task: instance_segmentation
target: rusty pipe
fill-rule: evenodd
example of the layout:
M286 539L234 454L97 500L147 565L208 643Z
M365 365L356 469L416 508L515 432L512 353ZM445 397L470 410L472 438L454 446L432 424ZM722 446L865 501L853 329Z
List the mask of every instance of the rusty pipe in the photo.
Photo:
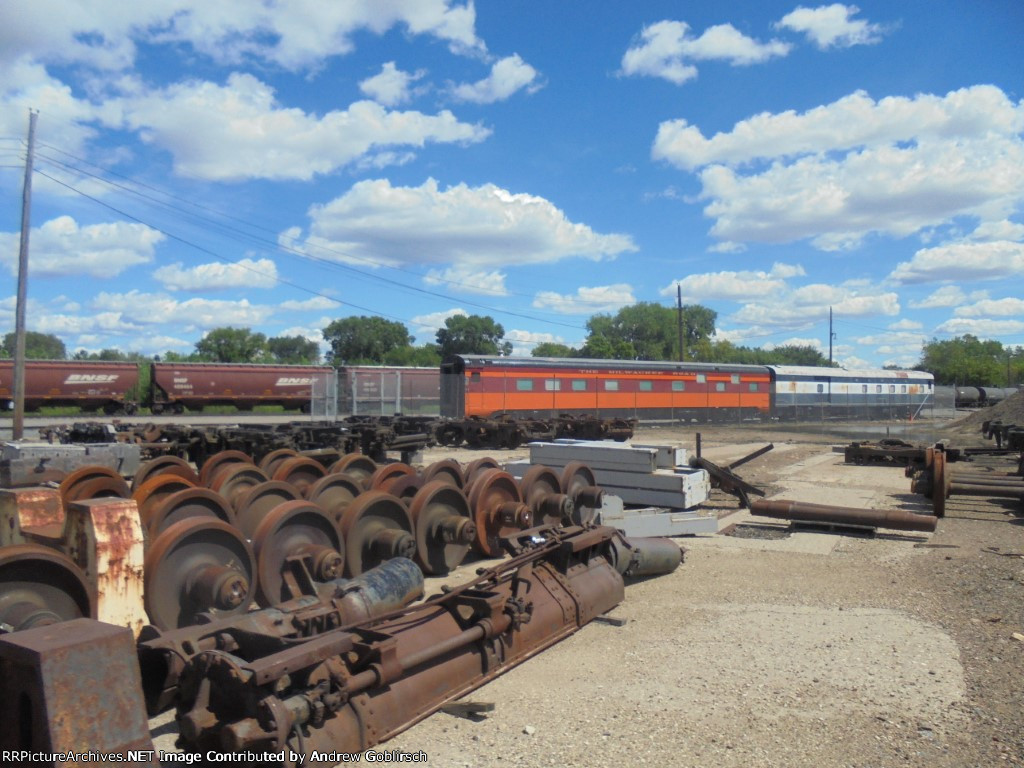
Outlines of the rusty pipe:
M762 516L798 521L888 528L898 530L931 532L935 531L937 524L937 517L896 510L879 510L842 507L783 500L767 500L759 499L752 502L750 509L752 514Z
M980 496L1024 500L1024 488L1015 486L999 485L970 484L957 482L952 482L949 486L949 495Z

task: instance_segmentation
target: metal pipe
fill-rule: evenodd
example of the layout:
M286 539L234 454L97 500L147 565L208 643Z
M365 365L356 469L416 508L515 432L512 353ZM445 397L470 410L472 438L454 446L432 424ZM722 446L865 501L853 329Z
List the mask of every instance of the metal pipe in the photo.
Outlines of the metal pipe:
M761 499L751 502L750 512L755 515L799 521L888 528L898 530L931 532L935 531L937 524L937 517L896 510L873 510L824 505L783 500L766 500Z
M949 495L952 496L956 495L1007 498L1024 500L1024 489L1014 486L982 485L974 485L954 482L949 485Z

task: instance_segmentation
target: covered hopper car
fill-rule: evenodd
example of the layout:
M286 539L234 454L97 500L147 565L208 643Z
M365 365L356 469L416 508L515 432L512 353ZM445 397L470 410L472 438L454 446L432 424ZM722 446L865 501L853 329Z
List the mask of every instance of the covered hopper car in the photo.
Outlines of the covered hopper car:
M308 411L317 381L322 387L333 381L332 367L247 364L192 363L155 362L151 364L151 406L154 414L169 410L180 413L186 408L194 410L210 405L230 405L242 410L250 410L257 405L275 405Z
M471 416L489 417L500 412L539 418L565 413L650 420L693 421L736 421L750 419L911 418L933 400L933 376L927 372L878 370L849 371L837 368L575 359L495 357L462 354L441 365L442 415L461 418Z
M45 406L73 406L88 410L102 410L109 414L134 411L139 379L138 364L130 362L31 360L25 364L25 410L36 410ZM0 360L0 409L11 410L14 406L13 360Z

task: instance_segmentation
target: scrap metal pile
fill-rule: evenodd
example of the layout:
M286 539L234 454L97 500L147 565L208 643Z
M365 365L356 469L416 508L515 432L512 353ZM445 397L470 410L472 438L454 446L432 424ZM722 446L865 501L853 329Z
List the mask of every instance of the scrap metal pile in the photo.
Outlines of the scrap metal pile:
M118 638L80 623L94 618L131 630L140 640L141 683L151 713L175 703L185 749L279 749L357 751L378 743L581 627L622 600L623 576L671 572L681 562L681 548L665 539L628 541L613 529L589 524L603 497L586 465L536 472L518 482L487 457L465 465L445 459L418 472L404 463L379 464L360 454L279 449L256 461L234 449L211 455L197 471L176 455L163 455L141 466L131 485L107 467L83 467L54 488L0 489L0 673L38 710L6 712L18 724L0 732L4 749L31 731L33 744L57 746L68 711L57 711L38 687L39 666L80 653L90 666L115 667ZM512 556L468 583L407 609L423 592L423 574L447 574L472 552L481 557ZM139 743L139 733L110 736L112 710L89 719L106 722L106 747ZM74 620L75 632L57 631L56 626ZM61 678L62 691L74 689L77 680ZM136 699L128 689L117 706Z
M926 458L922 468L907 467L907 475L912 478L911 491L931 499L935 516L944 517L948 499L954 496L970 496L991 499L1007 499L1019 506L1024 503L1024 453L1017 455L994 456L983 465L960 468L953 468L945 450L940 445L926 450Z

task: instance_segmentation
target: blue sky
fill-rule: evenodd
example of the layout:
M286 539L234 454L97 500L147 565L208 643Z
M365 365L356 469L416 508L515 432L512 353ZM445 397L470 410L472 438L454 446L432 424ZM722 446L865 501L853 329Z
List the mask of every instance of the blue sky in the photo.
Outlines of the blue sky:
M300 333L321 342L319 330L335 318L374 313L405 323L421 344L453 313L491 314L522 354L542 340L581 344L588 316L645 300L674 306L678 283L685 299L717 310L718 336L745 345L813 344L828 354L828 308L833 308L836 359L849 367L914 364L924 341L968 334L1024 345L1024 5L1014 0L799 5L793 2L460 2L444 0L225 3L167 0L137 3L10 0L0 10L0 327L13 330L24 145L30 107L39 110L27 327L60 336L69 349L188 352L208 329L245 325L270 336Z

